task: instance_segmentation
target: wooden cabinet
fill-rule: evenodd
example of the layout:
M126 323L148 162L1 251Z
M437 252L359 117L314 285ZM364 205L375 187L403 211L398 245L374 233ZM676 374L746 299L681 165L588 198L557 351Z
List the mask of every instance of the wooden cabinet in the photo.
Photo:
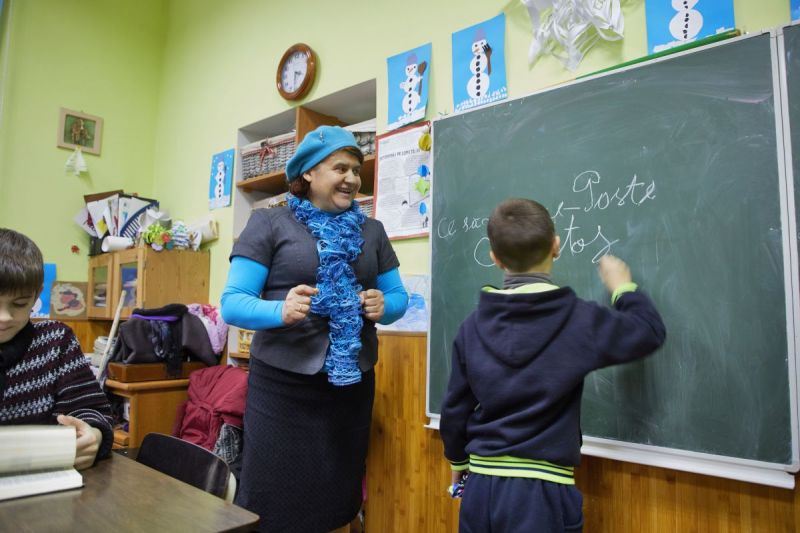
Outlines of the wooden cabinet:
M171 435L178 407L188 398L188 379L174 379L128 383L107 379L106 384L107 389L113 394L129 400L129 423L127 432L120 429L115 430L114 437L114 447L139 447L144 436L152 431Z
M134 308L156 308L172 303L208 303L210 261L208 251L173 250L155 251L150 246L107 253L90 258L88 290L89 294L88 317L96 319L112 319L121 295L123 300L121 318L128 318Z
M114 254L108 253L92 257L89 260L87 315L89 318L106 319L113 318L114 308L111 302L111 296L113 288Z

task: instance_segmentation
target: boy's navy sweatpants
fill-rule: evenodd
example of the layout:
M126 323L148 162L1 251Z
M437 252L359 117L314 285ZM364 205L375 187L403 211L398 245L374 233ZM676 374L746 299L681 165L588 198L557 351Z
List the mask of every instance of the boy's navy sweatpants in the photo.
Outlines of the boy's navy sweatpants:
M472 472L466 481L461 504L459 520L459 533L544 533L581 532L583 527L582 494L574 485L568 485L536 479L518 478L483 475Z

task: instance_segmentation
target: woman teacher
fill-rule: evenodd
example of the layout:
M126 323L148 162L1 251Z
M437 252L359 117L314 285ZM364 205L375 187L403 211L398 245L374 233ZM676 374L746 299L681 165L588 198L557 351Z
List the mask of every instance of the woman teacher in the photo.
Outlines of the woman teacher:
M243 465L236 503L260 515L265 531L326 532L348 525L359 511L374 394L374 366L377 360L376 322L388 324L404 315L408 298L399 277L399 262L380 221L364 216L354 199L361 185L360 170L364 158L351 132L336 126L322 126L307 134L285 168L290 192L288 207L255 210L233 248L227 284L222 296L223 319L236 326L256 330L250 349L250 375L244 423Z

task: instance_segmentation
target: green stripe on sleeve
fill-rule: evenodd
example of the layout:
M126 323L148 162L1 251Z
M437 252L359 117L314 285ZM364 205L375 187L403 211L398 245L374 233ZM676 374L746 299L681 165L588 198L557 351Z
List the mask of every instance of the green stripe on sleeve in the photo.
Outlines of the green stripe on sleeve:
M628 282L621 285L616 288L612 294L611 301L612 305L616 303L617 299L623 294L629 292L633 292L637 290L638 286L637 284L632 282Z

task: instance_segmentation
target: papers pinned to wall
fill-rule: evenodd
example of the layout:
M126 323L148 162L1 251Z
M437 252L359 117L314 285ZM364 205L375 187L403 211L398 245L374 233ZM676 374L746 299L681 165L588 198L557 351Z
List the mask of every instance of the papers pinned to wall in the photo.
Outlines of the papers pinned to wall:
M215 209L231 205L231 192L233 165L235 150L231 149L212 155L211 172L209 186L209 209Z
M430 123L424 123L418 126L411 126L378 137L376 151L376 184L374 198L375 218L381 221L390 239L409 238L423 236L429 234L430 208L430 195L432 179L430 146L419 141L429 135Z
M542 55L552 55L558 59L570 70L576 70L586 53L601 39L608 41L623 39L624 19L619 0L521 0L526 7L532 24L533 38L529 49L528 60L531 65Z
M34 305L31 312L31 318L50 318L50 313L51 290L56 278L57 267L55 263L44 263L44 279L43 288Z
M453 101L455 112L462 111L507 98L507 90L504 47L505 15L501 14L495 17L452 34Z
M648 51L653 54L676 46L685 44L720 33L726 32L735 28L733 0L719 0L712 2L700 2L696 0L675 1L669 0L648 0L645 6L647 22Z
M403 126L424 119L428 98L428 81L431 75L431 43L410 50L387 58L388 80L388 129L393 130Z

